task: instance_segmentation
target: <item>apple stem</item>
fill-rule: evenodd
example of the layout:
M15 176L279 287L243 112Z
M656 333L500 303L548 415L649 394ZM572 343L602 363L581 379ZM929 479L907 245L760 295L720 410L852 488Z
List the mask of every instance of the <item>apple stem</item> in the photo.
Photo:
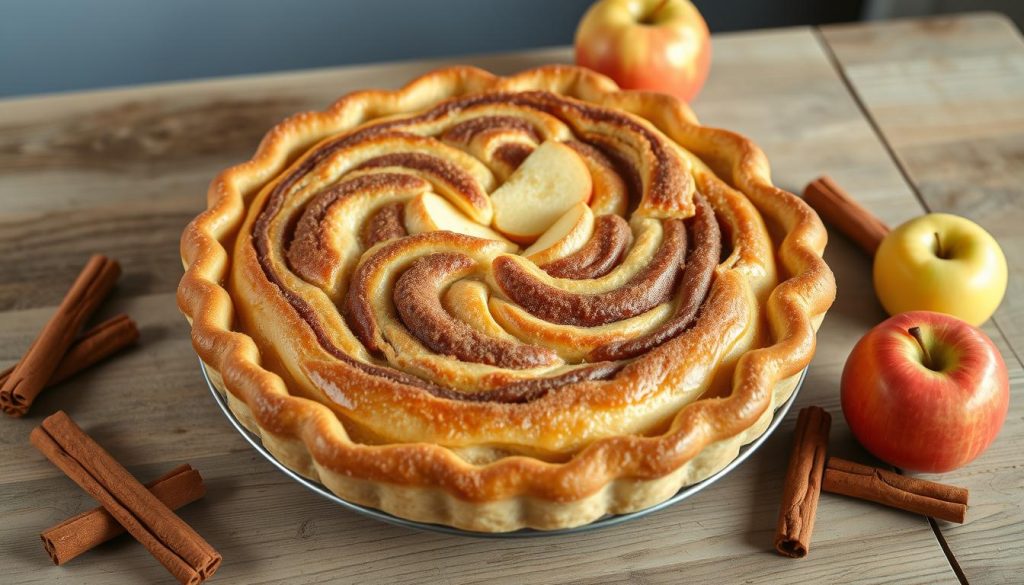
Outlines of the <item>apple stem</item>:
M936 254L938 258L942 259L946 259L947 257L943 248L940 236L938 232L934 232L935 241L936 245Z
M640 22L644 24L652 25L656 23L656 16L659 11L668 3L668 0L662 0L654 9L647 14L643 16Z
M931 357L926 345L923 339L923 335L919 327L915 326L908 329L908 333L916 340L923 354L923 361L926 368L934 370Z

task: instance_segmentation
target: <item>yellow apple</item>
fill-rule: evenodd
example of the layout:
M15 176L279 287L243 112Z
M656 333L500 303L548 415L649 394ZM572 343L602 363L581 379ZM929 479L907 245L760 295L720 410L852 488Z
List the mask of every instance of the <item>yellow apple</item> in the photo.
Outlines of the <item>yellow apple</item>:
M625 89L643 89L667 93L689 102L697 95L707 76L710 64L711 43L707 25L697 9L689 0L601 0L589 8L578 26L575 39L576 62L610 77Z
M507 181L490 195L494 213L492 226L510 239L521 244L532 243L564 214L579 202L588 202L592 192L592 182L589 170L578 154L570 147L560 142L550 140L544 142L529 155Z
M950 214L932 213L910 220L890 232L883 240L876 253L874 263L874 286L879 299L888 313L894 315L908 311L925 310L950 314L976 326L986 321L994 312L1003 298L1007 284L1007 265L1005 257L996 240L984 229L968 219Z

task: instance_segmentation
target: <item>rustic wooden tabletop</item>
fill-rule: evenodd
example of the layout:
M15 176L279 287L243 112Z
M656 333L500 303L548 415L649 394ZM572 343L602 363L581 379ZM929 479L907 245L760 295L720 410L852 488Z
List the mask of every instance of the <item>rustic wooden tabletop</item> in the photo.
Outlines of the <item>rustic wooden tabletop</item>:
M712 76L694 107L704 122L751 136L768 153L776 183L796 193L816 175L828 173L892 225L927 210L956 212L979 222L1000 240L1011 267L1010 290L994 318L983 327L1001 349L1011 372L1010 416L994 445L970 466L939 477L972 490L967 523L957 526L828 494L822 496L810 557L796 561L778 557L770 548L796 409L757 454L712 488L665 511L616 527L569 537L498 541L424 533L383 524L341 509L291 481L256 454L228 424L203 384L173 292L181 273L177 239L184 225L205 205L205 186L219 169L249 157L263 132L290 112L324 107L342 93L368 87L394 87L440 64L467 62L501 73L572 59L568 49L255 76L0 101L0 366L18 359L91 252L102 252L121 260L126 273L104 313L127 311L140 322L142 345L44 394L24 420L0 419L0 550L1 582L133 583L170 581L164 569L131 538L121 538L60 568L51 565L38 540L40 530L95 504L27 443L30 428L61 407L144 481L186 461L201 470L209 486L208 496L180 513L225 556L217 583L303 582L418 583L449 582L820 582L981 583L1020 582L1024 568L1024 221L1024 43L1013 24L998 15L984 14L921 21L774 30L715 36ZM839 413L839 373L854 342L884 316L871 287L869 258L835 233L825 255L839 282L839 298L820 331L818 352L795 407L818 403L834 413L832 448L838 454L871 461L855 443Z

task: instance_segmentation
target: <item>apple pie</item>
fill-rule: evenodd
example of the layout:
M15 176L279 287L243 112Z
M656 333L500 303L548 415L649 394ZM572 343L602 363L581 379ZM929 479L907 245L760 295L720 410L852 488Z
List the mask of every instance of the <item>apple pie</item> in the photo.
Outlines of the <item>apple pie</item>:
M751 141L732 132L701 126L685 104L667 95L619 90L611 80L579 67L549 66L502 78L469 66L435 70L394 91L360 91L342 98L325 111L294 115L269 131L252 160L223 171L210 186L207 209L186 227L180 248L186 270L178 291L178 304L192 324L192 343L236 415L283 464L347 499L407 519L487 532L571 527L651 506L722 468L766 429L776 407L789 397L814 351L816 329L835 296L834 278L822 258L827 235L819 219L800 199L771 185L766 157Z

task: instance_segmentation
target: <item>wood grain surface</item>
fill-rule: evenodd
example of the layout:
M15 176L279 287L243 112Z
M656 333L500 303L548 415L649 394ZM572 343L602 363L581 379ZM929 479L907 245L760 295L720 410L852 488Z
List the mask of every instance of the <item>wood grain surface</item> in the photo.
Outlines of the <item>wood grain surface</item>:
M572 58L568 49L224 79L0 101L0 366L16 361L90 253L103 252L122 261L125 275L103 314L126 311L141 324L140 346L42 395L25 420L0 419L0 564L4 583L128 583L169 581L166 571L130 538L120 538L60 568L51 565L37 537L42 529L95 504L30 446L27 433L45 416L62 407L144 482L185 461L202 471L210 493L180 513L225 556L216 583L550 583L811 582L936 583L1017 581L1022 568L1024 428L1020 398L1024 372L1019 359L1023 338L1021 222L1024 53L1012 25L993 16L818 29L801 28L716 36L712 75L695 108L703 122L748 134L767 152L777 184L798 193L816 175L827 173L893 225L929 208L954 211L977 219L1005 243L1014 292L987 328L1006 356L1013 382L1011 419L993 447L968 467L940 478L971 487L971 506L965 526L948 525L829 494L823 495L810 555L799 562L774 555L771 544L796 408L818 403L833 413L832 447L839 456L871 462L851 436L839 411L838 383L846 355L862 333L885 317L870 287L870 260L841 236L832 237L826 256L839 281L839 299L820 330L818 352L792 414L754 456L715 486L665 511L616 527L567 537L489 540L424 533L386 525L340 509L294 483L263 460L231 429L203 385L173 293L181 272L177 243L182 226L205 205L205 186L219 169L250 156L264 130L294 111L322 108L345 92L368 87L394 87L438 65L469 62L502 74Z

